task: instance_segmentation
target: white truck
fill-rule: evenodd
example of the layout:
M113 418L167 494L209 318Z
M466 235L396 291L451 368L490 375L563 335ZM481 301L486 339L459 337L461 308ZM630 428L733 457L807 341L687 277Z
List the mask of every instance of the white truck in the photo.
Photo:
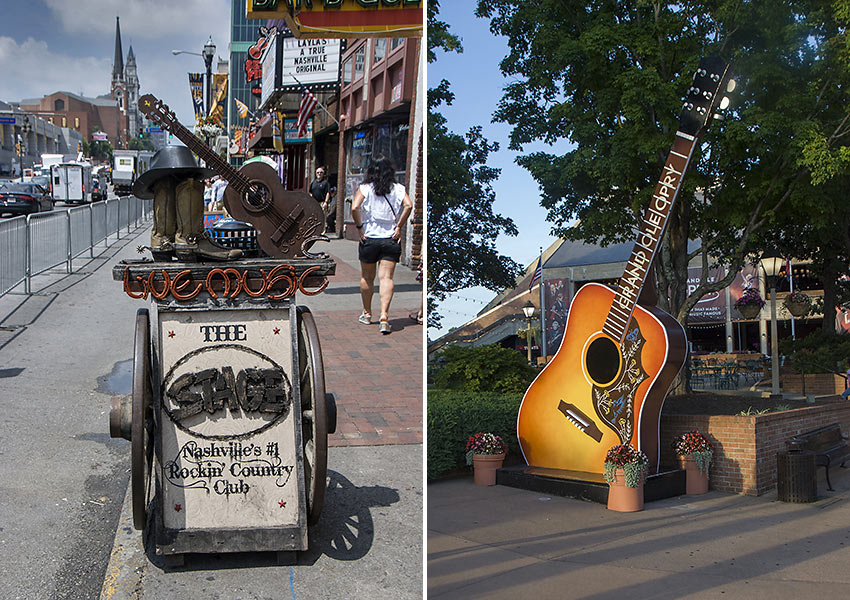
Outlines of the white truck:
M134 184L137 177L149 169L153 152L136 150L113 150L113 162L112 177L113 187L116 195L121 196L130 195Z
M67 204L84 203L91 202L92 182L92 168L90 163L83 162L54 164L50 168L52 193L55 201L62 201Z

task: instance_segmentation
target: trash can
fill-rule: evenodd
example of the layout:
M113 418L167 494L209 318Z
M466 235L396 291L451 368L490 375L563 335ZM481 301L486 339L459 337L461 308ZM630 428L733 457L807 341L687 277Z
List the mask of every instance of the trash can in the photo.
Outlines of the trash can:
M778 500L785 502L804 503L817 501L817 485L815 456L814 452L799 451L797 452L782 452L776 454L777 468L777 494Z

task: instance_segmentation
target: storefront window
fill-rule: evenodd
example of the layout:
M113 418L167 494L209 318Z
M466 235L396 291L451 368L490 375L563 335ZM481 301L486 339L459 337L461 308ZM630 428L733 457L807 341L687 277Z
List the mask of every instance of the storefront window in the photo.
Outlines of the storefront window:
M373 156L381 155L390 159L396 170L396 177L397 181L403 182L406 169L407 149L409 125L406 119L405 121L379 125L375 128L375 132L372 150Z
M380 62L386 54L387 40L386 38L376 38L374 41L374 55L373 62L376 63Z
M365 63L365 45L355 52L354 57L354 79L356 80L362 77L363 75Z
M403 38L391 38L390 49L391 52L400 46L403 40Z
M352 71L353 63L350 57L343 65L342 73L343 77L343 87L349 85L352 81Z

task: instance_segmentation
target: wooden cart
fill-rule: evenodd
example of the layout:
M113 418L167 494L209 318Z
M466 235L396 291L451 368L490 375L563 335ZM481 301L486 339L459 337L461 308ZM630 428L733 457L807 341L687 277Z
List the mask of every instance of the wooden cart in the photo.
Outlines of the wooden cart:
M307 549L307 526L319 520L326 486L327 436L335 430L336 415L334 395L326 392L323 363L317 328L309 308L295 305L296 291L310 296L323 291L336 265L329 259L266 261L257 259L214 264L125 261L112 271L130 296L151 301L151 307L137 310L131 398L115 402L110 413L110 435L131 440L131 482L134 527L140 530L151 526L157 554L179 563L185 553L217 553L251 551L277 551L281 560L291 561L294 552Z

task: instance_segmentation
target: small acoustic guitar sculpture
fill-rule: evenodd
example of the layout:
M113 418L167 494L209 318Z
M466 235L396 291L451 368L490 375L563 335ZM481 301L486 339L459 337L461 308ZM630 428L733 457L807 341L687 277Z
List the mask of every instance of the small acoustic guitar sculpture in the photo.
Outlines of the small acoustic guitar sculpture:
M718 110L726 108L718 99L718 91L728 84L729 92L735 85L727 79L727 65L721 58L712 57L701 60L681 113L679 128L643 221L629 261L616 289L593 283L581 286L571 305L564 335L558 352L527 390L519 411L517 429L521 449L528 464L535 467L601 474L606 453L615 444L630 444L644 451L649 458L651 472L657 471L659 464L659 437L658 426L663 401L686 356L686 336L683 328L674 318L656 307L637 304L693 151L698 137Z
M314 257L307 250L316 240L329 241L322 235L324 228L324 215L320 204L304 191L285 191L275 169L261 162L252 162L241 167L238 171L179 122L173 112L163 102L152 95L146 94L139 99L139 110L150 119L172 133L209 165L214 171L228 182L224 195L224 201L229 214L239 220L249 222L258 232L258 243L265 253L274 258L293 258L300 252L309 257Z

